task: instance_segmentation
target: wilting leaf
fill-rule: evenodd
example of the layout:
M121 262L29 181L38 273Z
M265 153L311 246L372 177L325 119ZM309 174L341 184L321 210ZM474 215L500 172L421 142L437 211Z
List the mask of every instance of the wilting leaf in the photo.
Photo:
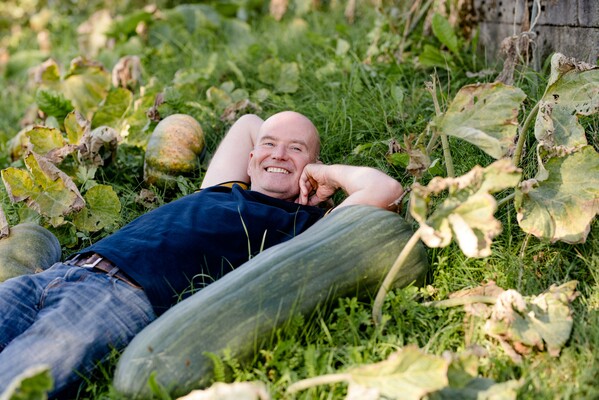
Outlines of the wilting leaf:
M121 88L113 88L108 93L106 98L94 115L92 121L92 127L98 127L104 125L114 127L120 127L123 117L130 107L132 102L133 96L132 92L127 89Z
M35 151L36 153L44 155L54 149L64 146L66 142L60 130L43 126L36 126L29 130L26 134L30 144L29 149Z
M448 383L447 376L448 362L442 358L424 353L414 346L409 346L394 353L384 361L378 363L355 368L348 372L351 377L350 383L355 387L359 386L378 390L380 396L390 399L420 399L425 395L445 387Z
M260 382L237 382L228 384L228 383L217 382L207 389L203 390L194 390L187 395L179 398L176 400L270 400L270 396L264 384Z
M577 62L558 53L552 57L552 69L550 82L542 99L539 104L539 111L535 124L535 135L541 144L548 146L564 146L569 148L587 144L584 130L577 119L579 115L587 116L599 112L599 67Z
M116 130L107 126L101 126L85 134L81 140L79 148L79 160L95 166L102 166L111 161L114 156L115 156L118 144L122 139Z
M436 38L454 54L459 54L458 39L451 25L447 19L443 16L437 13L433 15L431 27Z
M513 290L508 290L500 294L492 311L491 317L486 323L484 329L487 334L499 340L515 361L520 361L521 355L526 354L534 350L547 350L550 355L557 357L570 336L573 322L570 304L579 294L575 291L577 281L571 281L559 286L552 285L549 290L540 295L529 298L524 298L517 292Z
M114 224L120 216L121 204L117 195L111 186L105 185L96 185L89 189L84 196L87 205L75 215L73 221L76 227L80 230L90 232L94 232Z
M519 225L526 232L540 238L548 239L552 242L561 241L569 243L584 243L589 232L591 223L599 211L599 154L590 146L585 146L580 150L561 157L557 156L549 159L544 165L547 175L545 180L533 179L523 182L520 188L516 190L515 206Z
M47 393L52 389L54 384L50 370L50 367L43 365L39 365L27 369L10 382L9 386L4 393L0 393L1 400L46 400L48 397Z
M497 83L469 85L462 87L449 106L445 114L435 119L435 125L440 132L463 139L475 145L488 154L496 159L503 157L513 147L518 127L518 114L519 106L526 96L521 89L496 82Z
M2 170L1 175L11 202L25 201L28 207L47 217L60 219L60 218L84 207L84 200L71 178L64 173L43 157L31 152L24 160L28 171L22 170L12 167Z
M434 177L426 187L415 183L411 192L410 207L411 214L420 224L421 238L428 247L446 247L454 237L466 257L485 257L490 255L491 240L501 231L501 225L493 216L496 209L496 199L490 194L514 186L519 182L520 172L507 158L497 161L485 168L478 166L474 167L469 173L457 178L446 178ZM428 206L431 200L431 195L439 194L447 189L449 196L428 216Z

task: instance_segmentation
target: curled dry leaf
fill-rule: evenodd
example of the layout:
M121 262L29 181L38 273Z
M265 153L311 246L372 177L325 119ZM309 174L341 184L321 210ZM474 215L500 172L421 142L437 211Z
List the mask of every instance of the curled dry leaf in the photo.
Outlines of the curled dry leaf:
M131 55L120 58L113 68L112 73L112 84L116 87L129 88L129 89L137 87L140 83L142 72L141 62L139 56Z
M226 122L232 122L238 119L240 114L246 110L250 109L254 112L260 112L262 107L252 102L247 98L238 101L234 103L227 106L224 111L220 117L220 120Z
M10 233L10 228L4 212L3 208L0 203L0 239L7 237Z
M110 127L105 126L101 126L88 133L86 132L82 138L78 147L79 151L79 160L97 166L102 166L109 162L115 157L118 144L122 139L116 130Z
M558 356L569 338L573 322L570 304L579 295L576 290L577 281L569 281L559 286L553 285L545 292L537 296L529 297L524 297L514 290L508 290L499 295L490 319L485 322L484 329L485 333L499 341L502 346L515 362L520 362L522 355L528 354L535 350L547 350L550 355Z
M490 248L492 240L501 230L501 224L493 217L497 204L495 199L491 194L510 187L514 187L520 180L520 171L507 159L501 159L485 168L477 166L463 176L456 178L448 178L434 177L426 187L416 183L412 187L410 202L410 213L420 225L421 238L428 247L446 247L454 237L466 257L487 257L491 252ZM428 207L432 197L445 191L449 192L447 198L429 215Z

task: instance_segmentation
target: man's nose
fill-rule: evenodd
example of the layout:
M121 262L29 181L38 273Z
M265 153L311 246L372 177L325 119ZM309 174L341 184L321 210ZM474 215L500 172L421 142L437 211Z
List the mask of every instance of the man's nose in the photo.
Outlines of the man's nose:
M274 148L272 153L272 157L276 159L286 159L287 157L287 151L285 147L280 145Z

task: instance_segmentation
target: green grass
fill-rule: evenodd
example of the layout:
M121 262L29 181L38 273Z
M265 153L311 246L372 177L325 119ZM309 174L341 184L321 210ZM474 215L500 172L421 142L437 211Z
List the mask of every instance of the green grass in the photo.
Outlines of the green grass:
M258 380L266 383L274 398L286 398L285 388L295 381L385 359L393 351L412 343L437 356L445 351L460 352L477 343L486 353L480 360L479 375L501 382L520 378L524 383L518 394L521 399L575 399L599 397L599 256L599 225L594 222L585 245L550 244L525 235L518 226L514 207L510 202L496 214L503 224L503 233L494 240L492 256L482 259L467 259L454 244L444 249L429 249L430 268L427 291L410 288L389 293L384 306L385 325L374 327L370 316L371 304L343 298L331 313L322 313L308 322L298 318L276 334L276 339L247 364L225 355L217 361L218 377L229 382ZM144 45L131 40L119 39L113 50L104 49L97 57L108 65L134 47L142 57L145 85L154 78L160 88L172 87L180 98L162 107L165 112L186 112L197 118L205 130L209 152L213 152L229 125L219 119L220 110L205 98L208 88L230 81L251 95L264 88L271 94L259 103L263 117L284 109L293 109L308 115L319 128L323 143L322 161L377 166L409 187L413 180L400 168L385 161L388 139L423 133L434 114L433 102L424 85L437 72L440 82L440 102L445 106L463 84L477 82L460 69L436 71L419 67L415 60L424 43L439 44L419 28L408 39L402 63L390 62L394 35L381 37L377 56L371 64L362 62L372 39L369 35L379 17L368 5L363 5L353 26L344 20L342 9L314 11L302 16L307 28L298 28L292 15L278 23L265 15L266 6L250 9L246 34L231 34L237 25L205 26L190 30L181 14L168 22L157 22ZM425 306L421 300L444 300L450 293L492 280L504 288L513 288L525 295L537 295L553 284L558 284L578 279L580 296L574 301L574 326L570 340L557 359L542 352L527 355L521 365L513 363L498 344L467 322L461 308L439 309ZM35 90L26 69L39 63L39 54L33 54L0 67L0 108L4 111L0 123L0 169L11 165L6 142L21 129L20 122L34 98ZM113 185L123 204L120 226L148 210L134 200L142 187L143 152L138 148L122 146L114 164L100 171L97 181ZM51 54L64 68L78 53L75 29L82 19L64 11L67 2L57 2L60 13L49 26L53 45ZM260 66L272 59L299 65L298 89L290 94L279 91L276 84L262 80ZM80 387L79 399L118 398L109 384L117 353ZM474 147L452 138L451 145L457 174L465 173L476 164L488 164L491 160ZM12 55L37 49L34 33L27 29L26 20L18 21L24 29L20 36L11 35L0 18L1 44ZM530 98L529 110L543 93L548 70L536 72L526 68L516 73L516 83ZM298 399L342 399L347 385L335 384L298 393ZM598 148L599 119L594 115L583 120L591 144ZM525 177L535 175L534 141L530 138L523 163ZM2 190L2 204L12 223L17 220L21 208L10 204ZM109 3L105 5L126 15L140 5L134 2ZM109 230L82 237L65 251L70 252L106 234ZM200 186L202 172L185 181L187 189ZM192 83L181 83L182 75L199 73ZM173 195L158 193L161 202L186 193L182 190ZM87 16L102 3L92 2L82 13ZM393 20L401 33L405 13ZM209 55L217 54L215 68L209 66ZM178 2L157 2L173 8ZM337 51L345 43L349 44L347 51ZM476 59L473 53L465 53L465 58ZM442 157L439 147L433 157Z

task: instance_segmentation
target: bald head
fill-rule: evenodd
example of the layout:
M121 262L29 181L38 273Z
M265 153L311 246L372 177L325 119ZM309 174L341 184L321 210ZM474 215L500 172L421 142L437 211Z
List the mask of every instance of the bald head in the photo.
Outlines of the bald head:
M284 111L275 114L265 120L259 129L256 142L260 143L260 136L267 135L271 132L280 130L294 132L297 138L301 138L301 140L305 141L308 149L313 158L313 162L317 160L320 153L320 139L318 131L312 121L302 114L292 111Z

